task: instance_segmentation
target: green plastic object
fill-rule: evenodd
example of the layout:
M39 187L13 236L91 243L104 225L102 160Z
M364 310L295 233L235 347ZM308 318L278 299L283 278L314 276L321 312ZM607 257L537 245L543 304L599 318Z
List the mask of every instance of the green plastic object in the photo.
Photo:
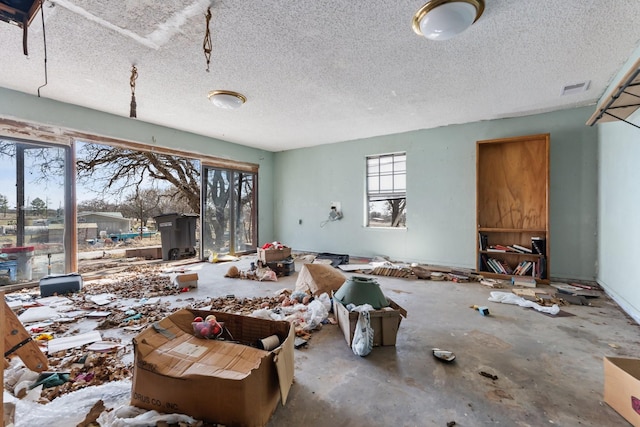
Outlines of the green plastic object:
M378 309L389 306L389 302L382 292L378 283L375 279L356 276L347 279L342 286L338 289L334 295L334 299L340 302L344 305L353 304L357 306L365 304L370 304L374 309Z

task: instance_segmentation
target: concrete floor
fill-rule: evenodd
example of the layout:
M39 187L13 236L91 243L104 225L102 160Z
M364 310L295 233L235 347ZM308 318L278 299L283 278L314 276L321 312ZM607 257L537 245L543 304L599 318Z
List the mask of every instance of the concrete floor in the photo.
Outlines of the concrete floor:
M550 317L531 309L487 301L492 290L478 283L458 283L376 277L385 294L407 310L408 317L402 320L395 347L377 347L366 357L355 356L337 325L326 325L319 331L314 332L307 348L295 351L295 379L286 405L277 408L267 426L445 426L453 420L456 426L500 425L505 426L610 426L627 425L626 421L603 401L603 355L637 357L640 353L640 327L606 296L592 300L593 306L566 306L561 309L576 316L569 317ZM214 264L202 263L193 267L201 269L199 287L193 296L222 296L230 293L246 297L268 295L284 287L294 288L297 275L281 278L277 283L223 278L231 263ZM454 363L444 364L430 354L433 346L453 351L457 357ZM491 315L485 318L468 306L473 304L489 306ZM248 268L249 257L235 263L240 269ZM481 370L497 376L496 381L480 375Z
M379 282L385 294L408 311L408 317L402 320L395 347L377 347L366 357L355 356L337 325L324 325L322 329L313 333L307 348L295 350L295 379L285 406L279 405L268 423L268 427L291 426L319 427L328 426L444 426L453 421L459 426L611 426L628 425L620 415L603 402L603 355L637 357L640 353L640 327L606 296L592 300L594 306L566 306L561 309L576 316L552 317L518 306L488 302L487 298L492 290L478 283L462 283L401 279L373 276ZM186 304L184 298L218 297L233 294L239 297L272 296L277 289L295 287L297 274L271 282L223 278L231 264L246 270L254 257L244 257L236 263L198 263L188 267L199 274L198 288L174 298L176 307ZM434 358L431 353L433 346L452 351L458 356L452 364L446 364ZM484 318L469 305L488 305L491 315ZM496 381L480 375L481 371L496 375Z

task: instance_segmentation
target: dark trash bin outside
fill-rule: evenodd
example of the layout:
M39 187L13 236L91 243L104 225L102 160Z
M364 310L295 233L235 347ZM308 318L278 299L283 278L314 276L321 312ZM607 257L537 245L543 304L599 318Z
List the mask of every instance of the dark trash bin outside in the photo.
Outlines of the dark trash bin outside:
M157 230L161 233L162 255L163 260L175 260L188 257L192 257L196 255L196 237L195 233L196 227L196 221L200 216L196 214L188 214L171 213L154 216L156 222Z

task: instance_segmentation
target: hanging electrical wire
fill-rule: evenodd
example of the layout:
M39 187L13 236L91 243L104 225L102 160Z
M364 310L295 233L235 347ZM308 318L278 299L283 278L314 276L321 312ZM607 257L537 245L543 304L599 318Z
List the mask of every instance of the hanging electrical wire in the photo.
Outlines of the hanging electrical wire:
M137 106L135 96L135 87L136 83L135 83L138 76L137 69L134 64L132 67L130 81L131 93L130 116L131 118L135 118L137 117L136 108Z
M207 66L206 71L209 72L211 54L212 50L212 42L210 30L210 22L212 15L209 7L206 15L206 29L203 44L204 55L205 55Z
M47 59L47 47L46 38L45 23L43 9L43 2L44 1L40 0L40 6L41 16L43 31L44 56L44 74L45 80L44 84L38 87L37 92L39 98L40 96L40 89L47 85L48 83ZM25 55L26 53L26 46L25 48Z

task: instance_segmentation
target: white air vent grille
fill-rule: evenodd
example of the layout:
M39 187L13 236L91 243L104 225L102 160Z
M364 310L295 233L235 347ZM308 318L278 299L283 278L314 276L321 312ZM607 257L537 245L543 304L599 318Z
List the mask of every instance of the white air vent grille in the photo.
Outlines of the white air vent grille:
M561 93L561 96L570 95L581 93L586 91L589 87L590 81L585 81L578 83L564 86Z

